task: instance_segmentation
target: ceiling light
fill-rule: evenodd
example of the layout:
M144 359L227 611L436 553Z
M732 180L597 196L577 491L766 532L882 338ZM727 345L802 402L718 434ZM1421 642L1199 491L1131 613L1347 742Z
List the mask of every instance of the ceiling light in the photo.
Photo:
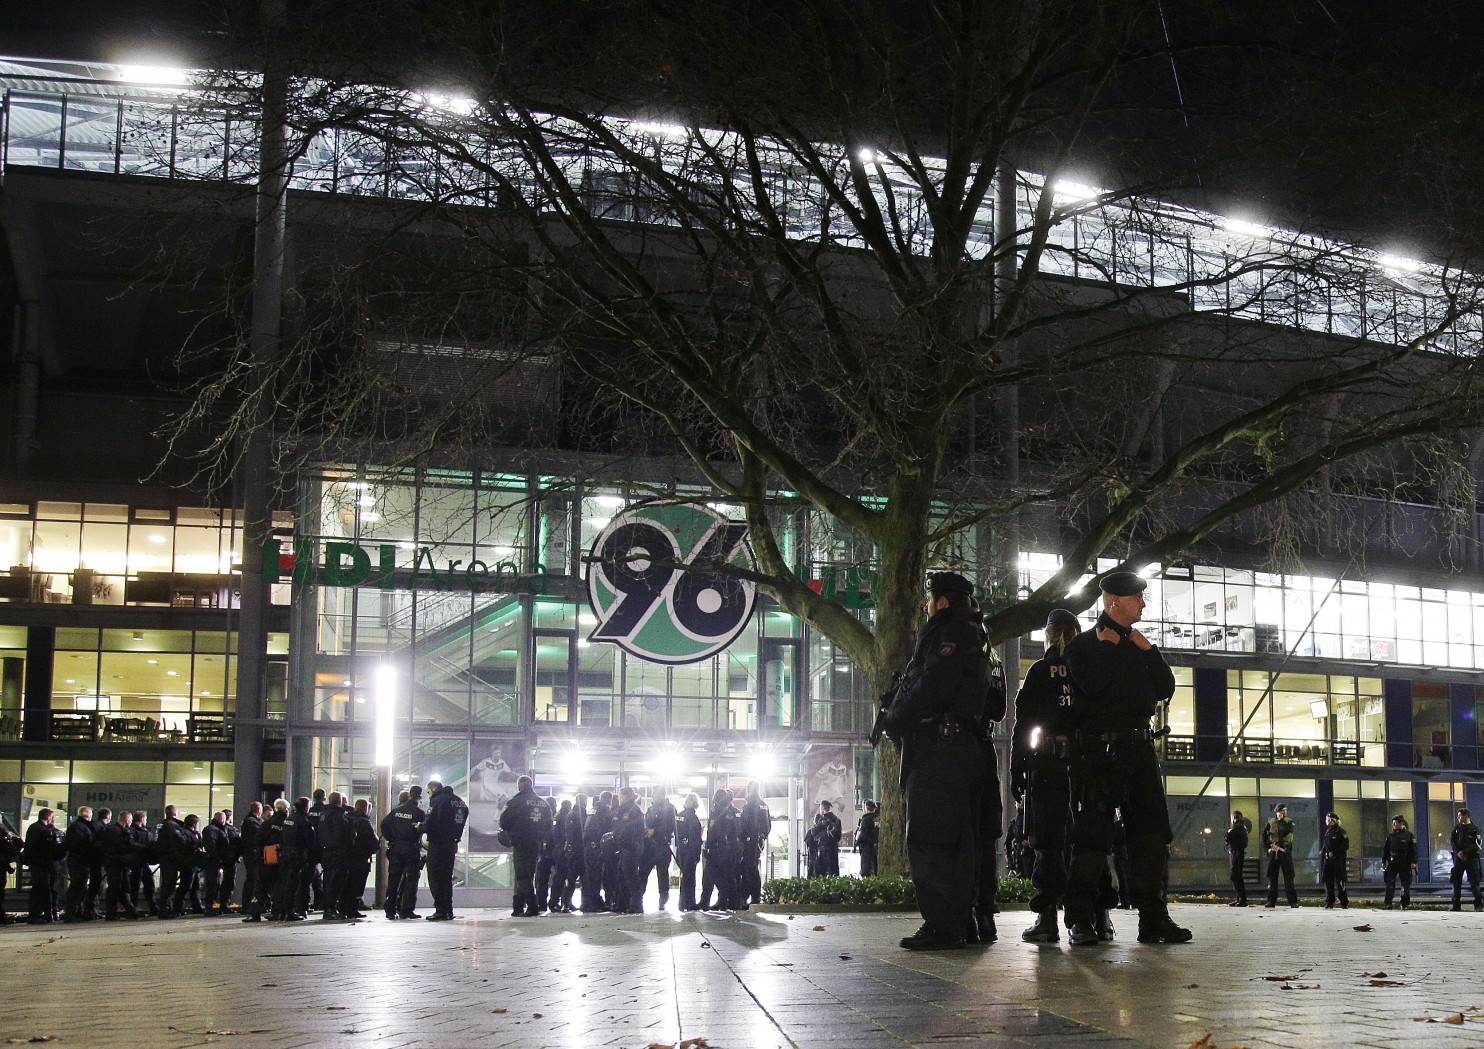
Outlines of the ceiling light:
M147 662L148 665L158 665L158 659L148 659Z
M167 542L167 538L165 535L158 533L150 533L147 538L150 543L159 544L163 544Z
M119 68L120 78L127 83L163 86L183 86L189 82L189 71L174 67L150 65L124 65Z
M1248 220L1237 218L1221 218L1220 225L1229 232L1254 239L1263 239L1271 237L1274 231L1269 227Z
M178 672L174 670L167 670L166 673L167 676L178 676Z

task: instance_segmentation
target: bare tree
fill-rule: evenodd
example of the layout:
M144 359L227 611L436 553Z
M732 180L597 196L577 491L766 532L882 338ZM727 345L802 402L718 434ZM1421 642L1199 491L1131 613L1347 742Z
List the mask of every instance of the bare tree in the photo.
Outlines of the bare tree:
M332 171L322 187L340 193L396 191L403 203L377 216L318 200L296 219L296 334L265 381L243 390L247 357L230 358L187 416L240 431L267 398L284 454L321 459L373 438L436 457L495 442L544 441L611 453L680 452L726 500L745 507L762 588L864 667L878 691L910 652L927 568L974 565L990 596L986 626L996 643L1035 629L1053 606L1087 607L1099 558L1139 569L1236 534L1277 558L1344 543L1343 508L1405 490L1456 501L1468 451L1453 440L1484 422L1475 357L1481 316L1477 278L1440 257L1413 264L1297 226L1267 228L1191 208L1251 153L1179 136L1198 107L1163 83L1174 60L1239 51L1230 41L1171 41L1156 4L934 3L909 17L891 4L807 0L781 13L722 3L633 0L540 21L494 4L440 7L419 21L426 45L415 62L320 51L303 35L288 115L296 171ZM846 607L780 541L782 521L811 514L874 578L872 610ZM485 409L514 376L561 374L563 416L521 424ZM905 866L895 752L886 744L882 869ZM1063 555L1060 569L1035 590L1020 590L1017 559L1033 535ZM212 105L254 109L257 78L219 72Z

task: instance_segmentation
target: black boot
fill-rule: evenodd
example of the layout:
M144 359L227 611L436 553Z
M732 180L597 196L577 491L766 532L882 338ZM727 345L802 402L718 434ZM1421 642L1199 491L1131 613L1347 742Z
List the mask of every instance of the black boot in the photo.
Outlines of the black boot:
M998 938L996 923L992 912L977 912L974 919L977 929L979 942L986 945L996 942Z
M1189 930L1177 925L1169 915L1167 909L1162 907L1139 912L1139 929L1137 938L1139 943L1180 943L1189 942L1194 936Z
M1037 913L1037 921L1022 933L1022 940L1026 942L1050 944L1060 942L1060 933L1057 913L1055 908Z
M902 948L910 950L946 950L963 948L965 944L962 934L940 928L928 922L924 922L912 936L902 938L898 943Z

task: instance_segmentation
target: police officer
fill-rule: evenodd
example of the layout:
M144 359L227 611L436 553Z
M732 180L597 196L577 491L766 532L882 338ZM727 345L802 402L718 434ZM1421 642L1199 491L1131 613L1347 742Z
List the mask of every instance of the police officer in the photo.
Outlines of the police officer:
M819 810L810 829L805 836L805 842L808 848L808 877L839 876L838 849L843 830L841 822L833 812L832 802L822 799L819 804Z
M984 709L978 723L980 774L979 824L977 830L978 849L976 866L973 920L966 927L965 934L967 943L990 944L998 939L994 916L997 910L998 879L998 843L1004 834L1004 812L1001 794L997 752L994 735L996 724L1005 717L1007 702L1003 667L989 646L986 637L985 647L988 681ZM978 613L978 603L971 598L971 607Z
M244 868L241 909L244 914L251 912L253 903L257 897L261 874L262 851L259 839L263 822L262 815L263 807L261 802L254 801L250 805L246 815L242 821L239 840L239 848Z
M23 840L13 830L2 814L0 814L0 925L12 924L12 920L7 912L6 891L10 876L18 870L18 861L22 853Z
M185 845L184 823L178 816L176 806L170 805L165 808L165 814L157 833L156 842L157 855L160 865L157 904L159 918L164 919L178 916L175 902L181 878L181 855Z
M201 872L205 864L205 849L197 815L189 813L182 823L178 858L179 872L179 882L174 899L174 913L178 916L187 912L200 915L206 912L200 894Z
M711 799L706 826L706 836L703 846L704 861L699 909L711 911L713 890L716 894L716 909L731 910L736 904L736 872L740 843L737 825L738 820L731 791L725 788L718 788Z
M1245 856L1249 843L1249 826L1241 811L1237 810L1232 813L1231 824L1224 837L1229 859L1229 877L1235 891L1235 898L1228 906L1235 907L1248 907L1245 879Z
M738 885L738 908L744 910L752 903L762 904L761 860L767 845L772 823L771 812L761 797L761 785L755 781L748 784L747 797L739 817L740 858Z
M323 846L320 839L320 827L325 814L330 807L324 788L316 788L312 793L312 800L307 813L309 823L313 830L313 843L304 859L304 868L301 874L301 892L299 910L304 913L310 909L321 910L325 907L324 876L322 871L323 855Z
M612 828L611 804L613 797L610 791L604 791L593 801L593 812L585 818L582 834L584 865L582 877L582 912L587 913L606 911L617 898L617 885L606 881L607 847L602 841Z
M1029 905L1038 918L1022 935L1024 941L1036 943L1059 943L1058 910L1068 880L1064 857L1070 813L1069 756L1074 729L1072 720L1074 695L1065 655L1067 646L1082 630L1076 616L1062 608L1049 613L1045 628L1045 654L1030 667L1017 697L1011 771L1013 793L1023 799L1023 832L1035 854L1030 874L1035 890Z
M1070 941L1076 946L1099 943L1100 884L1106 880L1108 855L1115 843L1115 817L1121 809L1127 838L1130 900L1139 913L1138 941L1169 943L1189 942L1193 935L1171 919L1162 890L1172 836L1161 773L1149 722L1159 706L1175 693L1175 677L1156 647L1133 625L1143 617L1145 581L1133 572L1119 571L1102 579L1103 609L1094 628L1079 634L1066 645L1066 663L1075 693L1073 721L1076 731L1071 763L1073 813L1071 862L1065 899Z
M215 813L202 832L202 838L205 851L204 888L207 914L225 915L228 911L235 885L237 863L241 849L241 833L231 824L231 811L223 809Z
M365 799L358 799L353 809L348 810L345 818L350 831L350 843L347 850L345 875L341 895L335 902L335 910L342 918L357 919L366 917L362 910L363 896L369 877L372 864L379 851L380 842L370 820L370 802Z
M64 920L70 922L94 920L95 915L91 906L84 907L87 897L97 898L96 888L89 890L90 876L94 863L94 854L96 850L93 810L86 805L77 810L75 818L71 820L64 835L68 882Z
M662 787L656 794L644 816L646 839L644 845L644 859L641 874L641 895L643 886L647 885L650 872L654 872L657 885L659 907L662 911L667 906L670 893L670 864L673 857L672 843L675 832L677 813Z
M987 642L977 611L971 606L973 583L955 572L936 572L928 578L927 623L920 629L906 679L884 717L884 730L901 749L900 780L906 803L906 836L910 869L924 923L914 935L902 939L899 945L912 951L963 948L966 929L973 925L984 771L981 745L990 680Z
M31 885L28 918L29 924L40 924L61 921L59 910L63 903L63 882L67 852L63 832L55 826L55 811L49 808L39 810L37 821L27 830L22 858L29 871Z
M699 799L695 793L689 793L684 800L682 808L676 817L675 826L675 859L680 872L679 895L679 910L684 911L697 910L696 889L696 868L702 856L702 827L698 815Z
M148 810L135 810L133 823L130 829L131 837L137 851L137 865L131 866L128 873L130 893L136 902L136 908L141 901L145 904L149 917L159 917L156 890L155 866L158 862L158 844L156 831L149 826Z
M1467 875L1476 911L1484 910L1484 897L1481 893L1481 845L1484 841L1479 827L1473 823L1468 809L1460 809L1457 814L1455 826L1452 831L1450 840L1453 862L1450 876L1453 892L1451 909L1458 912L1461 908L1462 879Z
M390 811L381 821L380 832L387 846L388 872L384 908L388 920L422 918L415 910L421 860L423 829L427 814L419 804L423 791L421 786L414 785L408 788L408 799Z
M353 843L353 832L348 819L349 812L339 791L331 791L317 823L322 884L323 920L348 920L349 916L340 914L338 905L343 894L349 872L350 850Z
M315 830L309 815L310 798L300 796L285 813L282 821L278 870L273 899L274 907L273 918L279 921L297 921L306 919L308 894L307 883L317 845Z
M131 836L133 813L125 810L120 812L117 820L106 824L97 832L98 844L104 856L104 865L107 878L107 893L105 898L104 915L107 920L131 919L139 917L130 889L129 869L138 853Z
M619 887L617 898L610 901L610 910L616 913L642 913L644 883L642 865L646 838L644 815L638 804L636 790L626 786L619 791L617 807L614 812L612 845L617 857L617 883Z
M534 881L534 894L535 908L538 913L544 913L551 909L554 901L551 897L553 888L552 883L557 863L556 814L551 797L543 797L541 801L546 810L544 820L548 831L537 862Z
M454 870L458 848L468 817L468 807L451 788L433 779L428 785L430 804L428 816L424 826L428 850L428 881L435 911L430 920L450 920L454 919L452 895Z
M1410 890L1417 865L1418 853L1416 840L1402 814L1393 817L1391 830L1383 844L1382 857L1385 887L1385 909L1392 909L1396 884L1399 879L1402 885L1401 908L1408 909L1410 901Z
M1268 882L1268 908L1274 908L1277 902L1279 874L1283 877L1290 909L1299 906L1294 883L1295 874L1292 853L1296 825L1288 818L1286 805L1280 804L1275 807L1273 817L1265 824L1261 836L1261 843L1268 858L1267 876Z
M860 858L860 872L862 878L871 877L877 874L878 849L879 845L879 808L876 801L868 799L864 803L864 812L859 821L854 837L854 847Z
M539 912L533 880L541 852L552 835L551 816L544 799L534 794L531 776L520 776L516 794L510 798L500 816L499 823L501 830L509 836L512 852L513 882L512 917L536 917Z
M1349 836L1336 813L1331 812L1326 815L1326 825L1322 832L1320 845L1321 859L1321 872L1326 888L1326 909L1333 909L1337 899L1342 909L1348 909L1347 876L1346 866L1348 858Z
M260 865L255 894L251 900L244 898L244 907L249 913L244 922L262 922L265 911L271 921L274 917L274 894L277 888L277 881L282 850L283 826L289 810L289 804L284 798L274 800L272 814L264 820L256 835L256 850Z
M583 873L583 826L586 819L587 797L579 792L571 802L564 801L555 822L555 833L558 839L557 885L553 888L553 899L551 907L553 911L569 912L573 910L573 897Z

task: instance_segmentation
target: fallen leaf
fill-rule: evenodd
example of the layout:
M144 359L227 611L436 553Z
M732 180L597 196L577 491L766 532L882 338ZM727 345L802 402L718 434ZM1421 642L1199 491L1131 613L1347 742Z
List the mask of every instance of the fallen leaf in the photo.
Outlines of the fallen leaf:
M1300 990L1321 989L1321 985L1317 984L1282 984L1280 990Z
M40 1043L46 1043L60 1040L60 1036L46 1035L40 1035L27 1038L9 1038L6 1040L7 1044Z
M1401 987L1406 985L1401 981L1377 979L1372 979L1368 981L1368 986L1395 987Z
M1361 932L1366 932L1373 931L1373 925L1368 924L1353 927L1354 931Z
M1286 975L1282 976L1267 976L1261 978L1264 980L1270 982L1290 982L1299 978L1295 975Z
M676 1049L710 1049L709 1042L704 1038L698 1037L680 1042Z
M532 1013L533 1018L542 1018L543 1014L539 1012Z
M1386 978L1389 974L1384 971L1379 971L1374 973L1364 972L1359 975L1363 978L1368 978L1372 977L1379 978Z
M503 1007L496 1007L491 1010L492 1013L497 1014L504 1014L507 1012L507 1008Z
M1193 984L1184 985L1185 989L1195 989L1199 987L1199 984L1191 983Z
M1464 1024L1466 1017L1461 1013L1445 1017L1438 1017L1426 1016L1413 1018L1415 1022L1438 1023L1445 1023L1459 1025Z
M817 925L812 928L812 931L825 931L825 926L821 925Z
M1212 1036L1212 1032L1207 1032L1199 1039L1191 1043L1187 1049L1222 1049L1211 1041ZM1245 1049L1245 1047L1239 1046L1232 1046L1227 1049Z
M848 954L841 954L839 956L841 960L851 960L852 956Z
M349 1007L341 1006L330 1006L325 1008L329 1011L344 1011Z

